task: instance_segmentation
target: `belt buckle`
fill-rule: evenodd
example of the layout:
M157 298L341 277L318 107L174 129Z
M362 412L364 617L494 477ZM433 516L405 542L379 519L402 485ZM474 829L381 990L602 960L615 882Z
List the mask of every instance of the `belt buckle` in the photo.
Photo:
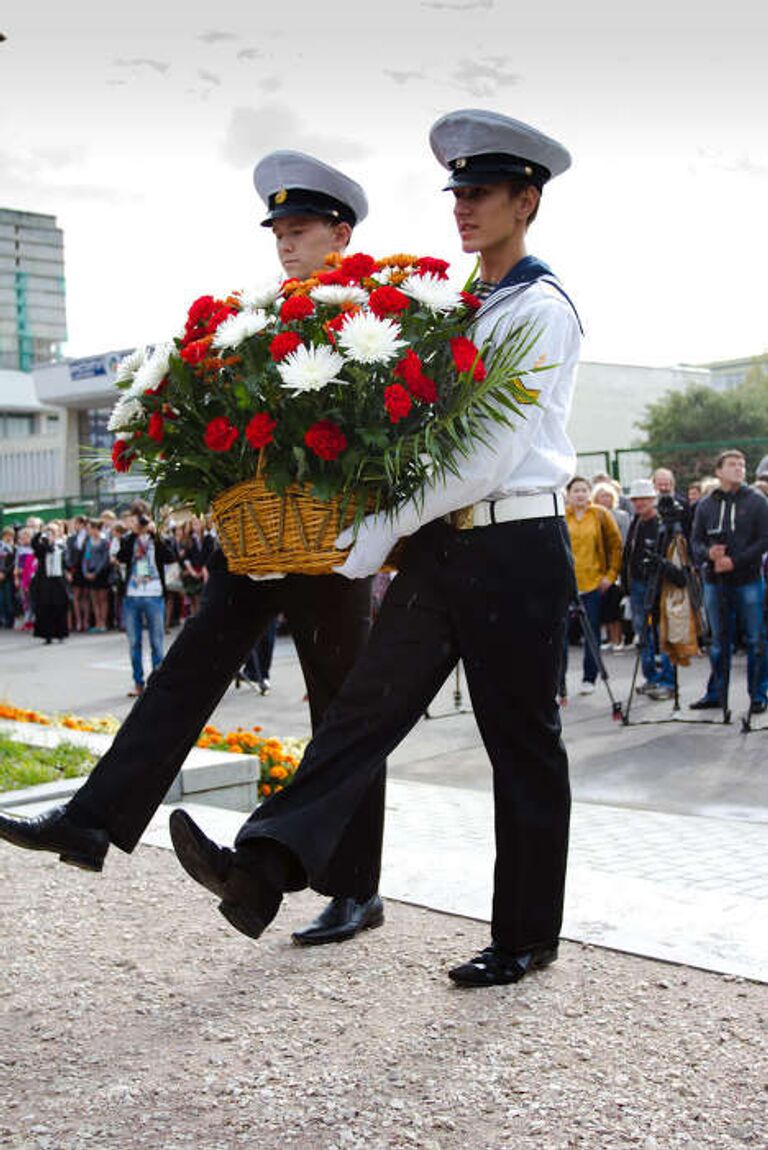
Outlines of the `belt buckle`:
M466 530L474 528L474 505L470 505L450 512L450 522L452 527L457 530Z

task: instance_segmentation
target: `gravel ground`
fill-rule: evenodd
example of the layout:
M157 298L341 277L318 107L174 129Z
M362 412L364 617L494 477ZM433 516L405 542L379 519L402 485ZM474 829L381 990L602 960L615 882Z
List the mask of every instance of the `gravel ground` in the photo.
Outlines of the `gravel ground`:
M185 878L171 853L143 847L130 859L113 851L101 878L0 844L0 933L3 957L0 991L0 1146L28 1150L86 1150L121 1147L286 1150L588 1150L767 1147L765 1044L768 986L574 944L563 944L559 963L516 986L474 991L452 987L444 969L486 943L486 925L389 902L386 926L342 946L302 949L290 946L290 930L314 915L321 902L309 893L291 896L275 925L258 944L234 933L215 911L214 900Z

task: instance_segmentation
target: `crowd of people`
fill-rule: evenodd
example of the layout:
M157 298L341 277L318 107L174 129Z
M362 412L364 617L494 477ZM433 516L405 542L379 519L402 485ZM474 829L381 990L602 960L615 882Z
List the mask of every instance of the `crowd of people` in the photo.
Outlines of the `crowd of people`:
M643 678L636 691L658 701L672 698L675 691L675 667L659 637L659 600L665 582L688 592L688 607L700 613L702 646L706 645L710 660L710 674L704 695L689 705L694 711L726 707L732 650L743 649L747 655L747 685L753 715L768 710L768 653L766 649L766 577L768 573L768 455L758 463L753 484L746 483L746 462L743 453L735 447L721 452L714 464L714 474L688 484L685 496L677 490L674 472L660 467L649 478L634 479L627 492L608 474L572 478L567 486L566 521L572 546L578 596L574 596L569 639L584 642L582 694L593 693L598 672L595 650L639 653ZM567 643L560 689L561 706L566 704ZM703 653L697 641L693 653Z
M142 662L142 630L148 630L152 670L162 662L165 636L196 613L208 575L209 562L217 544L209 518L169 517L156 527L149 504L139 498L119 514L108 508L90 517L78 514L69 520L44 520L30 515L25 522L4 527L0 541L0 627L25 631L49 644L79 633L97 634L120 630L127 634L134 681L129 695L139 695L144 687L145 677ZM259 668L259 682L266 677Z

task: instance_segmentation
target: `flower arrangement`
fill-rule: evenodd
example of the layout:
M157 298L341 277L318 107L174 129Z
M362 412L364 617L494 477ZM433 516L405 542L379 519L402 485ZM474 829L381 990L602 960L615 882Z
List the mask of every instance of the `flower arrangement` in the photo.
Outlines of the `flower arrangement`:
M182 334L171 342L133 353L120 363L116 380L121 392L108 425L116 434L112 458L118 472L140 463L159 503L187 502L204 512L222 492L259 474L270 491L282 495L293 485L304 485L321 501L336 498L359 519L368 510L388 510L420 491L428 480L454 469L474 438L483 436L483 420L507 421L524 403L534 402L537 392L523 385L521 365L538 335L527 327L515 331L491 359L464 334L481 301L449 283L446 261L404 254L379 259L359 253L345 257L329 255L325 267L305 281L293 279L251 293L237 292L222 300L205 295L191 305Z
M291 782L299 764L307 739L280 739L274 737L264 738L258 734L263 729L257 725L250 730L240 727L226 734L211 724L204 729L196 745L200 747L233 753L256 756L259 762L258 793L260 797L267 797L281 790Z

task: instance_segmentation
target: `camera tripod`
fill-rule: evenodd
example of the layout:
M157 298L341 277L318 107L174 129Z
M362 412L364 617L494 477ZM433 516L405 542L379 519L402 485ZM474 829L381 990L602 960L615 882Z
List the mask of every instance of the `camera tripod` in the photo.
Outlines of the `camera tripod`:
M569 614L578 620L585 642L597 667L599 676L607 692L611 705L611 716L616 721L623 721L623 714L622 703L614 697L609 680L609 675L602 657L599 640L595 634L575 583L574 577L569 608Z

